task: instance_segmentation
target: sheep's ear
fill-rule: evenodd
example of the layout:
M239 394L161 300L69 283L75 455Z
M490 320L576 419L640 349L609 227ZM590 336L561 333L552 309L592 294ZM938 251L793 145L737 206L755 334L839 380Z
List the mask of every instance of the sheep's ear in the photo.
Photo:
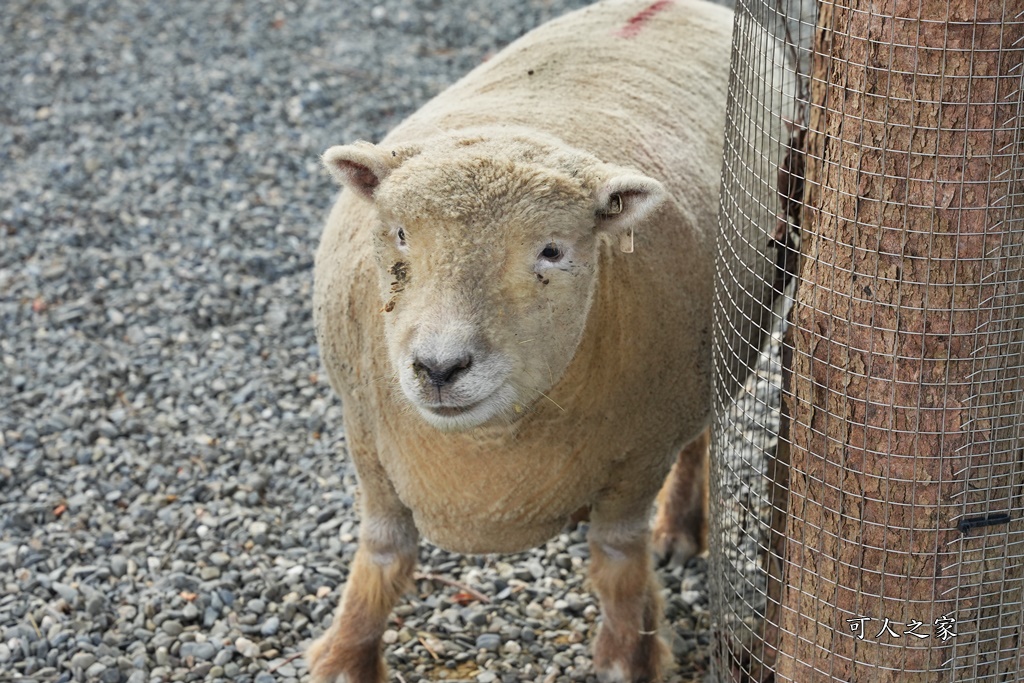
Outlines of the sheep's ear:
M608 177L600 184L596 193L596 211L597 229L618 236L620 249L628 254L633 251L633 229L658 208L667 197L667 193L661 183L653 179L634 172L621 171Z
M372 199L377 188L387 175L401 164L409 155L406 150L401 154L397 151L385 149L367 142L358 142L354 144L330 147L322 156L322 161L329 172L340 184L351 188L365 197Z

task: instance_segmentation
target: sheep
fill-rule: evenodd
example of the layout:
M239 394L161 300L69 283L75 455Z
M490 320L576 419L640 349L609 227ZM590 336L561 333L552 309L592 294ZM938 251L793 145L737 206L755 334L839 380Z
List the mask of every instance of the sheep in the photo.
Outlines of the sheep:
M380 644L389 613L411 580L420 536L462 554L524 551L553 537L580 510L589 510L590 583L601 603L601 625L592 649L598 679L611 682L660 681L668 652L658 632L661 609L650 549L681 561L706 548L708 432L714 362L728 365L723 374L742 382L764 331L737 316L729 322L728 357L713 361L711 351L714 252L732 21L731 11L696 0L605 0L550 22L519 39L422 107L377 144L362 142L327 149L322 162L344 188L331 211L315 259L314 320L326 374L341 400L347 444L361 487L360 541L333 625L307 651L313 682L372 683L387 680ZM761 306L769 299L773 259L766 241L732 246L748 277L727 284L720 296L742 296ZM652 504L670 469L673 474L651 540Z

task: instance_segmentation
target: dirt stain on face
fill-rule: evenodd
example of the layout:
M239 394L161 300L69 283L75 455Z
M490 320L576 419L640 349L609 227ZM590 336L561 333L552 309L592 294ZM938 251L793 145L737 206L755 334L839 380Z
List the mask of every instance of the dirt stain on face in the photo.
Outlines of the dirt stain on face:
M397 261L387 270L395 279L391 283L390 290L393 295L383 307L382 312L388 313L395 309L397 297L411 280L409 272L409 264L403 261Z
M391 266L388 271L395 279L391 284L391 292L398 293L404 290L405 286L410 282L411 278L409 272L409 264L403 261L398 261Z
M403 261L398 261L392 265L389 271L397 280L402 281L406 280L408 277L408 271L409 267L407 263Z

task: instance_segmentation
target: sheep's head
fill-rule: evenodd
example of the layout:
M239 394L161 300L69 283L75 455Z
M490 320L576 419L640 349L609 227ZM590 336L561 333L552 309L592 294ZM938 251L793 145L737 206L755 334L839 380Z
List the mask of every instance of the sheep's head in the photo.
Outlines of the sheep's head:
M373 203L376 209L375 248L382 294L381 307L389 356L405 396L427 422L443 430L467 429L492 421L513 421L558 383L575 354L588 318L596 280L600 240L617 238L624 251L632 251L632 229L662 202L665 193L658 182L637 173L607 164L547 137L504 129L477 135L443 136L412 147L389 147L360 143L330 148L323 161L338 180Z

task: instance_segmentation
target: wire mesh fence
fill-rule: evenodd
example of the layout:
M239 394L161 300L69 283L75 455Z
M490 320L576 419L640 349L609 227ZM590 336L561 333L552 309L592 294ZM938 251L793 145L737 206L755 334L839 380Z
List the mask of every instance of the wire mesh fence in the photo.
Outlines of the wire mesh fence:
M740 0L735 24L716 292L716 422L713 428L712 612L717 622L711 675L717 681L1024 681L1024 206L1024 6L1017 0L839 0ZM733 351L730 341L745 324L771 332L765 350ZM744 250L759 250L774 268L745 267Z

